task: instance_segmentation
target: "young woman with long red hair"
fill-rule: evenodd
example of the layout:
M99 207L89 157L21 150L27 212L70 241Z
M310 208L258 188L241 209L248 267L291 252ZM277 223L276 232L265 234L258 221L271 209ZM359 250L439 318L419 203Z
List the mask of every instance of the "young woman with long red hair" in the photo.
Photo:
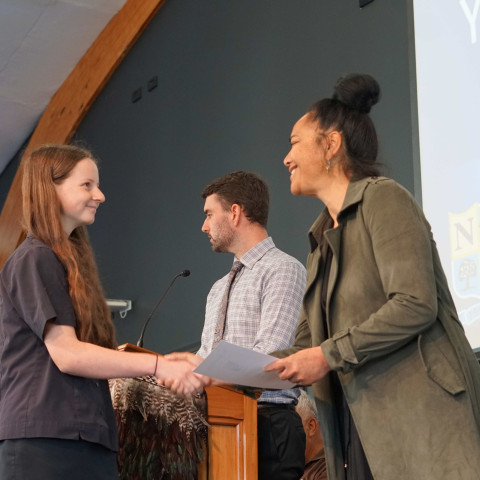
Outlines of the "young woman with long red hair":
M117 427L107 382L109 378L154 375L159 382L171 387L180 394L190 394L202 389L204 380L192 372L192 366L186 362L172 362L152 354L117 352L114 330L85 228L94 222L96 210L106 199L99 188L98 168L91 153L84 149L66 145L45 145L32 152L23 164L23 188L24 227L28 233L25 240L8 259L0 273L0 474L1 480L18 479L117 479L116 452L118 448Z

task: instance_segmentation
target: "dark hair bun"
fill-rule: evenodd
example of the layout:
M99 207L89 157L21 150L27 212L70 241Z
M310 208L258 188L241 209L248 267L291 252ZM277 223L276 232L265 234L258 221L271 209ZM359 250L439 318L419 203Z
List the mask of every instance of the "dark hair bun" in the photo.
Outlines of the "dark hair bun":
M340 101L350 108L363 113L369 113L371 109L380 99L380 87L376 80L371 76L367 74L349 74L338 79L334 87L334 93L332 98Z

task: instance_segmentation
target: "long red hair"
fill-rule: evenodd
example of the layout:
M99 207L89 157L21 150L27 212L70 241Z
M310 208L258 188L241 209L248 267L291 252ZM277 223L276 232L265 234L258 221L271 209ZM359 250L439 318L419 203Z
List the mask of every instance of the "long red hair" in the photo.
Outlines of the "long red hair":
M63 229L60 216L61 210L55 187L66 179L78 162L86 158L96 161L88 150L70 145L44 145L35 150L24 160L22 189L23 201L23 223L27 232L50 247L57 255L67 270L70 297L77 317L77 335L80 340L111 348L116 347L115 334L110 312L106 303L98 271L85 227L77 227L68 237Z

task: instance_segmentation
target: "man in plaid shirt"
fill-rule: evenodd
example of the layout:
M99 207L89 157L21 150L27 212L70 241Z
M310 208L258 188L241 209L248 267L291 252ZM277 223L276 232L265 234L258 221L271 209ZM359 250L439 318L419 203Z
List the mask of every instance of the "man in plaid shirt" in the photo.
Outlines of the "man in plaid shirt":
M236 274L229 293L225 324L221 324L221 337L228 342L265 353L286 348L292 345L298 321L305 285L305 269L299 261L276 248L266 229L269 204L269 193L265 182L256 174L238 171L224 176L210 183L202 192L205 203L204 211L206 216L202 229L209 237L213 251L234 254L234 260L242 262L241 270ZM305 463L305 436L301 420L295 410L299 394L297 389L264 392L258 401L258 434L259 480L298 480L302 475ZM206 314L201 347L197 355L204 358L210 353L218 339L215 334L228 279L228 274L214 284L207 298Z

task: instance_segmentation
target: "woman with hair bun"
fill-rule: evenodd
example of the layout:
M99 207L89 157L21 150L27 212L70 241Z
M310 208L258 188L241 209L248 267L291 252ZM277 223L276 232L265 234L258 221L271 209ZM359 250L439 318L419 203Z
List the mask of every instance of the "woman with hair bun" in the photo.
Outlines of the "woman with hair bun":
M9 258L0 272L0 479L5 480L21 479L36 480L101 480L118 479L116 456L118 445L117 425L106 379L152 375L161 383L174 388L177 393L190 394L202 390L204 379L192 373L193 366L186 362L172 362L153 354L117 352L113 324L105 300L85 227L94 222L96 211L105 198L99 187L98 169L91 153L84 149L67 145L45 145L32 152L23 164L23 200L24 226L28 234L24 241Z
M430 229L421 209L409 192L391 179L380 177L376 161L378 145L375 129L368 113L380 98L380 87L370 75L352 74L337 80L332 98L320 100L294 125L291 135L291 149L283 162L290 172L292 194L318 197L326 206L309 231L311 251L307 263L307 286L294 347L274 354L281 358L266 368L278 372L280 378L302 385L312 385L318 406L329 480L413 480L455 479L478 480L480 474L480 368L458 319Z

